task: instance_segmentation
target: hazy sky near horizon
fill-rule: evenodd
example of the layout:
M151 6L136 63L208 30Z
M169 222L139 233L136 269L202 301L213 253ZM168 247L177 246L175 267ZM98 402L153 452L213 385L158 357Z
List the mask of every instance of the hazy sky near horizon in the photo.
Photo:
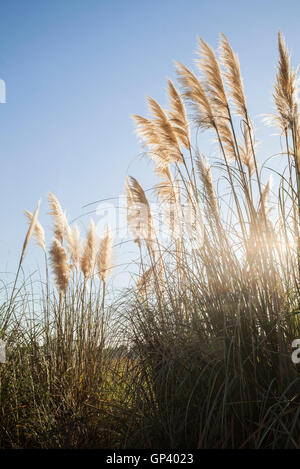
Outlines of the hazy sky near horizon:
M166 105L166 77L175 78L173 60L178 60L191 67L195 57L197 34L216 48L220 31L226 35L239 56L250 112L257 121L259 137L268 137L266 157L278 148L278 141L274 142L273 129L263 129L258 116L272 111L271 95L277 61L277 30L281 29L292 52L294 66L300 63L300 35L299 31L300 1L256 0L251 2L211 0L0 0L0 79L5 80L7 92L6 103L0 105L1 216L0 237L0 272L15 271L26 230L25 209L33 211L38 200L42 199L40 220L47 227L50 223L47 204L47 194L50 190L57 196L72 220L88 211L82 206L95 200L118 196L123 193L125 176L129 173L137 177L146 188L151 182L150 166L137 159L141 148L134 133L134 128L130 115L134 113L146 115L145 96L149 95ZM88 222L88 216L80 218L83 228Z

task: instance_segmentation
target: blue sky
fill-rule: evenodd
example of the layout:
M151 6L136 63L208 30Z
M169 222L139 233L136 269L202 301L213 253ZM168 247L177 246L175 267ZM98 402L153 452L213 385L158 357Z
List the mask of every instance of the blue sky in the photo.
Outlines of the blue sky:
M0 151L1 177L0 195L1 213L0 240L0 272L15 271L26 228L23 212L25 208L33 211L38 199L42 198L40 219L45 226L50 225L46 200L48 190L56 194L71 219L84 214L83 205L99 199L116 196L122 193L127 172L139 178L146 188L152 181L150 167L138 160L139 148L130 114L146 114L145 96L149 95L166 105L165 90L167 77L174 78L174 58L191 67L195 57L196 39L198 34L213 46L217 46L219 33L224 32L239 55L250 112L258 127L258 135L266 141L260 149L263 159L278 148L278 142L271 136L273 129L263 129L259 115L273 111L271 95L277 59L277 30L281 29L293 54L293 64L300 64L299 29L300 2L296 1L256 0L249 2L233 1L172 0L0 0L0 78L6 81L7 103L0 105ZM88 223L88 217L81 217L82 227ZM32 247L33 253L38 256L36 249Z

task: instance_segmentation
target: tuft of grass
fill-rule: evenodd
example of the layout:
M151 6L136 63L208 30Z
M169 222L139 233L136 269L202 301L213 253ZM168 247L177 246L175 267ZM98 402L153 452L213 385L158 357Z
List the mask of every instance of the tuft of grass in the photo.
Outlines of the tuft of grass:
M300 224L300 135L296 72L291 68L290 55L280 32L278 38L279 60L274 91L275 113L267 118L280 130L286 167L281 173L276 167L269 170L274 180L262 178L254 129L248 112L239 61L226 37L221 35L219 55L199 37L197 73L177 62L178 88L168 80L168 110L148 97L150 117L134 116L138 134L142 140L158 181L153 188L153 196L163 209L163 229L169 233L169 239L161 239L146 193L137 179L131 176L126 180L127 222L140 257L137 283L109 305L106 297L113 256L112 239L108 228L100 243L92 220L84 243L76 226L71 228L58 200L53 194L49 195L50 213L54 219L52 245L48 254L42 228L35 213L26 212L30 223L12 292L0 310L0 338L7 340L7 363L0 366L0 447L73 448L300 448L299 367L291 361L292 343L299 334ZM38 307L34 298L35 290L27 291L26 283L17 288L22 261L31 234L45 253L45 284L40 283ZM210 162L198 147L198 131L211 133L216 141L214 159ZM52 285L47 271L50 258L56 287Z

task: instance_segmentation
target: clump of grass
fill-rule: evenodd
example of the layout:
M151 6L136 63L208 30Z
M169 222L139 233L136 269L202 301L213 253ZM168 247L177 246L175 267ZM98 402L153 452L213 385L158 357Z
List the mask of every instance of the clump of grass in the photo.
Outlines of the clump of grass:
M108 227L98 251L98 240L95 226L92 220L84 249L77 226L71 228L57 198L50 193L49 203L54 222L52 244L47 252L44 230L37 218L39 205L33 216L29 211L24 212L31 222L26 236L20 262L21 266L29 240L32 235L45 254L46 270L46 282L41 281L38 288L41 301L37 304L35 298L36 288L31 284L28 292L26 281L17 289L17 277L11 294L11 298L1 322L1 337L7 341L7 362L0 365L0 408L1 416L0 447L99 447L114 445L120 440L121 425L111 424L110 407L117 399L112 388L113 381L121 373L119 361L112 359L109 353L110 339L107 328L110 308L105 308L105 290L112 266L112 238ZM48 258L51 264L54 283L48 272Z
M169 240L162 240L156 229L155 218L145 191L137 179L131 176L126 180L127 222L140 257L139 275L135 287L125 292L115 304L107 305L106 292L112 267L113 247L109 227L100 241L92 220L84 243L77 227L71 227L56 196L49 194L54 236L49 254L56 287L49 280L47 251L43 230L37 219L38 209L33 214L26 212L30 222L10 300L3 307L1 335L8 339L8 361L0 370L0 447L75 447L216 448L299 448L299 370L291 359L291 343L299 335L300 221L299 112L297 98L297 76L290 64L290 55L279 32L279 62L273 96L276 110L268 119L278 127L285 146L286 168L281 174L274 168L274 186L269 178L263 178L257 154L255 131L248 111L239 62L226 37L221 35L219 55L199 37L196 72L177 62L178 87L169 79L167 88L169 108L165 109L152 98L148 98L150 117L133 116L158 180L153 189L153 196L162 206L164 227L169 233ZM38 314L34 314L31 298L16 289L21 264L31 234L45 253L46 287ZM215 159L209 162L197 144L197 131L208 132L215 138Z
M140 240L141 263L144 267L136 289L143 295L132 293L131 306L123 312L130 326L127 330L135 346L139 370L135 401L143 416L139 421L139 429L129 437L129 444L135 446L139 440L152 447L215 447L226 448L249 447L299 447L298 400L299 379L297 367L291 361L291 343L298 334L299 290L299 115L296 94L296 73L290 68L290 58L283 39L279 32L279 62L274 94L277 115L271 117L285 139L288 175L277 175L277 196L272 191L271 180L261 180L256 151L255 131L248 112L238 59L224 35L220 36L220 59L206 42L199 38L198 75L180 63L176 64L181 94L170 81L168 90L170 109L165 111L153 100L148 98L153 118L134 116L159 180L155 192L160 201L172 200L173 216L183 211L187 202L194 217L190 223L177 216L175 223L183 225L179 239L171 236L169 244L165 245L154 236L151 253L146 238ZM210 165L197 145L191 144L193 121L198 130L214 132L216 139L216 164ZM180 199L174 197L173 183L176 179L180 184ZM191 124L187 122L185 104L191 109ZM145 227L145 220L136 216L134 221ZM271 214L269 203L271 195L273 208L278 213ZM164 289L157 279L162 275L164 279ZM157 258L162 262L159 268Z

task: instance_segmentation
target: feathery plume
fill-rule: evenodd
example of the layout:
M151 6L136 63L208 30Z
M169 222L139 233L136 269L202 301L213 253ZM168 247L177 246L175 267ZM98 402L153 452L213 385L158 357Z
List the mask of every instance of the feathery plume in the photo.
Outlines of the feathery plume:
M170 119L176 135L179 141L188 149L190 148L190 136L188 120L187 119L185 107L182 99L171 80L168 80L168 93L169 97L170 109L168 112Z
M133 115L132 117L135 122L137 126L136 131L137 135L141 138L145 145L145 146L149 147L150 151L149 155L154 162L158 171L162 171L171 164L175 162L182 162L182 155L178 151L179 145L174 151L174 147L170 147L169 142L166 142L165 134L163 136L161 130L157 124L154 120L147 119L141 116L137 115ZM174 129L172 133L175 133Z
M161 143L162 147L172 153L177 161L182 161L182 156L176 133L166 113L156 101L153 98L149 97L147 98L150 111L153 116L156 127Z
M161 200L164 204L164 202L169 203L175 203L176 201L176 196L174 186L174 182L171 173L171 172L168 167L162 175L161 182L155 185L154 189L157 195Z
M44 230L37 217L33 226L33 236L35 240L37 245L41 247L45 254L46 252L45 239L45 235ZM25 214L29 221L29 223L31 223L33 219L33 215L30 211L26 210L25 209Z
M96 256L97 248L97 238L95 226L94 222L91 218L88 234L81 259L81 269L84 275L85 279L86 279L92 276L94 272Z
M64 213L58 200L51 191L48 195L48 199L50 208L50 213L53 217L54 221L54 234L57 239L62 243L65 232L66 232L70 235L70 230L66 217L65 213Z
M67 248L72 258L72 265L78 273L81 256L82 246L82 244L79 229L77 225L73 225L72 229L68 230L66 235L67 243Z
M97 258L98 268L98 274L100 278L105 283L111 271L112 265L112 238L110 233L110 229L111 228L107 227L106 233L103 239L102 239L99 251Z
M151 242L154 234L153 222L149 204L143 189L135 178L130 176L126 181L127 210L127 219L128 225L134 237L135 242L139 242L141 238Z
M284 131L293 126L293 123L298 117L297 88L297 78L296 71L292 70L290 64L290 54L286 46L284 39L279 30L278 35L279 61L278 70L276 77L276 82L274 86L273 98L278 112L278 116L273 116L271 120L273 124L278 125Z
M221 56L221 60L225 68L225 76L227 83L230 97L235 107L238 114L243 118L245 118L247 114L246 102L241 74L239 61L237 55L233 52L228 40L227 39L224 34L221 34L220 48Z
M71 270L70 266L68 262L68 256L66 251L59 240L54 237L50 251L50 255L52 267L55 275L55 279L58 290L62 293L66 291L69 283L71 274Z
M221 72L220 67L215 54L212 48L203 40L199 36L198 41L199 48L198 53L203 58L196 60L196 62L200 70L206 78L206 86L214 109L218 116L228 117L228 103L225 90Z
M195 113L195 120L198 126L203 129L207 129L215 127L214 117L213 112L209 98L206 93L203 86L194 73L182 64L175 61L177 72L178 79L183 89L183 95L186 100L191 104L193 109Z

